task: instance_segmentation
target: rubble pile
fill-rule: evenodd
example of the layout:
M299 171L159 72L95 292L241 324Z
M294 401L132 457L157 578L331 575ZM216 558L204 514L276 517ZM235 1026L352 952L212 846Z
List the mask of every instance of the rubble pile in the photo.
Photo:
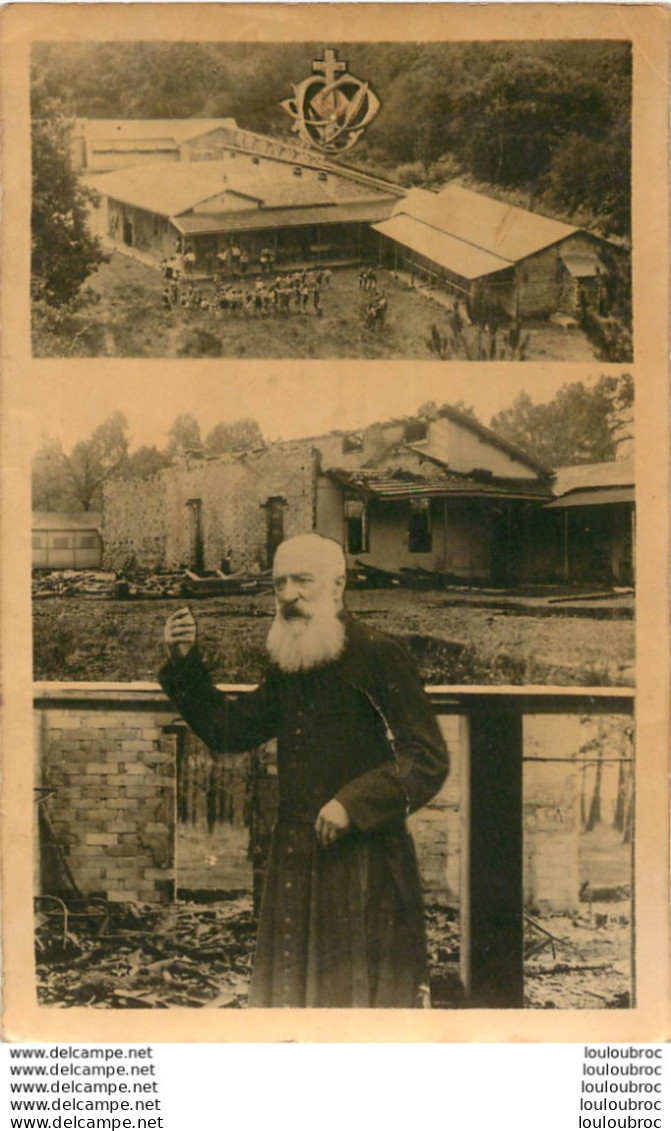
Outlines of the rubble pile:
M554 915L544 919L542 927L527 919L525 935L525 1003L527 1007L541 1009L622 1009L631 1006L631 925L629 900L620 902L592 903L589 908L572 915Z
M39 1004L64 1008L86 1006L100 1009L194 1007L240 1008L246 1005L256 929L250 896L208 906L177 904L161 908L145 904L109 904L98 898L78 912L51 898L37 902L35 935L37 992Z
M84 1006L101 1009L194 1007L217 1008L245 1008L252 968L256 928L251 895L205 905L185 902L163 907L147 904L114 904L102 899L84 901L81 908L50 897L37 900L35 941L37 992L40 1005L64 1008ZM537 920L525 917L525 1007L535 1009L622 1009L630 1006L630 924L628 904L615 907L611 902L573 916L557 915ZM425 909L432 1008L460 1008L466 1005L459 975L459 926L457 909L443 902L431 902Z
M63 570L48 571L34 571L32 581L32 595L34 599L69 597L124 600L178 597L203 597L252 594L269 591L272 585L269 574L248 574L242 573L226 575L217 570L201 575L182 569L174 571L143 571L121 572L98 570Z

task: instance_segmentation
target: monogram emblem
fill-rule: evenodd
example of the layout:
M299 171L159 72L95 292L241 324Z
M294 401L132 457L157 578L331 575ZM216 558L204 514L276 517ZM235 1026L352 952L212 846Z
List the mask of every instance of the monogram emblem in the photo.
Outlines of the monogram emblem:
M312 64L313 74L297 84L292 84L294 95L280 104L294 120L292 131L298 133L302 140L325 153L335 153L349 149L353 146L379 111L380 102L368 84L348 73L346 61L339 61L334 50L326 49L322 60L315 60Z

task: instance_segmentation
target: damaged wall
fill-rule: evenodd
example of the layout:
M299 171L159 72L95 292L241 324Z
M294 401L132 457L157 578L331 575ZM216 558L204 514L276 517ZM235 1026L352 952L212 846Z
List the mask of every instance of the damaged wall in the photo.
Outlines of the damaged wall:
M102 524L105 568L120 570L132 562L141 569L216 568L231 548L234 569L255 570L267 568L270 513L266 504L275 499L282 514L274 514L284 537L313 530L315 515L315 454L308 444L278 444L262 450L210 459L190 459L158 473L149 480L114 480L105 485Z
M165 484L163 477L159 474L148 479L116 479L104 484L103 491L102 526L103 544L103 564L105 568L120 571L137 566L151 570L166 568L167 524L167 514Z

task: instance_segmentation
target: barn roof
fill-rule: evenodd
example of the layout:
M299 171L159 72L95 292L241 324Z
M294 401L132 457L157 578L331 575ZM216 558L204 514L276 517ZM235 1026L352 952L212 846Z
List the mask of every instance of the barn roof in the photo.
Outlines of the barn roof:
M248 203L241 202L239 211L253 212L259 209L303 208L364 203L368 201L384 202L386 207L365 218L379 219L391 209L394 197L376 188L365 188L339 177L336 173L329 172L324 180L314 171L296 177L291 165L279 163L260 167L256 175L244 170L237 172L230 161L172 163L168 169L162 164L147 164L88 177L87 183L101 194L153 213L171 217L176 217L226 192L248 199ZM227 231L224 219L218 212L217 217ZM231 218L238 209L231 209L226 211ZM218 230L209 226L204 229L197 227L191 230Z
M415 187L395 206L386 234L466 278L473 279L516 263L579 232L579 228L509 204L504 203L453 184L436 193ZM421 249L406 239L421 243Z
M635 469L633 456L620 460L561 467L556 470L553 491L556 496L561 496L577 490L622 487L632 487L635 482Z
M77 118L74 130L75 136L82 136L91 141L139 142L147 140L170 139L174 144L182 143L220 128L237 129L235 118L202 119L93 119Z
M628 504L635 502L635 488L631 487L616 487L587 489L571 492L554 500L547 505L546 509L554 509L622 503Z
M466 279L473 280L509 268L511 263L479 248L464 242L408 215L400 214L375 225L375 230L419 254Z
M226 211L215 214L184 215L173 219L174 226L185 235L210 234L269 229L280 227L294 227L321 224L371 222L380 218L392 203L382 199L378 202L372 201L357 203L333 204L316 207L282 208L263 208L241 212Z

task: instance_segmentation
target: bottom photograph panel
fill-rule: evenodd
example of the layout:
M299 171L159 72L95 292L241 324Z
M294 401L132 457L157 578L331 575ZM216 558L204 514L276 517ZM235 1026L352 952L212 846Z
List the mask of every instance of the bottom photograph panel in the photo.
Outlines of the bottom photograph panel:
M354 799L352 825L330 840L311 816L286 818L286 798L278 795L278 748L274 739L237 753L214 753L187 725L158 686L37 684L35 690L36 758L35 935L38 1002L44 1006L107 1009L280 1006L578 1009L624 1009L635 1005L633 888L634 820L633 694L629 689L429 688L427 694L449 754L450 772L433 797L407 820L377 820ZM217 709L244 712L258 691L221 686ZM326 749L341 724L334 713L320 720ZM404 777L401 757L394 771Z

